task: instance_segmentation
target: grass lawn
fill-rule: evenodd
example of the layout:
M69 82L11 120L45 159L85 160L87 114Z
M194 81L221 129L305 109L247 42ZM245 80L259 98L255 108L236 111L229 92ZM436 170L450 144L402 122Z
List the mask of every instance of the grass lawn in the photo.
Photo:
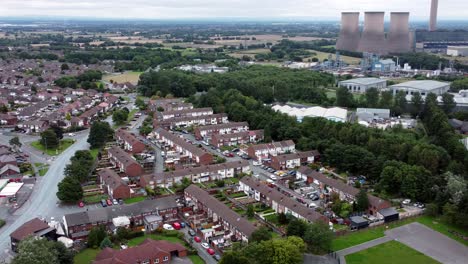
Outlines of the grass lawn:
M136 85L142 72L124 72L126 73L118 74L111 74L103 76L102 80L109 82L112 80L115 82L120 83L129 82Z
M181 245L185 245L185 242L177 237L167 236L152 234L147 234L147 235L135 238L132 239L128 241L127 245L130 247L136 246L141 244L145 240L148 238L150 238L154 240L164 240L173 243L180 243Z
M31 143L31 146L42 152L44 152L48 155L53 156L55 156L63 152L75 142L73 139L64 139L60 141L60 145L59 148L55 149L48 148L46 152L45 146L42 145L39 141L35 141Z
M110 198L106 195L100 194L97 195L89 196L83 198L83 202L84 202L88 204L99 203L102 199L106 199Z
M89 249L89 248L82 251L75 255L74 260L74 264L90 264L95 259L97 255L100 251L99 249Z
M47 167L39 170L39 174L40 176L44 176L48 171L49 168Z
M48 164L38 163L34 163L34 166L38 169L40 170L38 171L40 176L44 176L47 172L49 168Z
M408 263L415 264L425 264L440 263L435 260L403 244L395 241L391 241L374 247L355 253L346 256L345 259L348 264L371 264L375 263L384 264L404 264Z
M417 222L418 222L453 239L459 242L468 246L468 240L465 240L449 232L449 230L455 231L465 236L468 236L468 231L452 225L444 223L440 219L428 216L423 216L419 218L418 217Z
M145 197L143 196L139 196L141 197L136 197L125 199L124 202L126 204L131 204L143 201L144 199L145 201Z
M90 152L93 158L96 159L100 150L101 149L95 148L94 149L90 149Z
M204 260L199 256L197 255L189 255L188 258L193 262L191 263L198 264L205 264Z
M133 121L132 120L137 112L140 110L138 109L134 109L130 111L128 115L127 122Z

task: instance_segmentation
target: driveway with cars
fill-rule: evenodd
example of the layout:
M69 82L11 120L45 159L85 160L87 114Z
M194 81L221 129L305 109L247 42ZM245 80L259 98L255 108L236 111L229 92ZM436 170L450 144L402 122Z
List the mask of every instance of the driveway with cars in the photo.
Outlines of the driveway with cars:
M204 260L206 264L216 264L217 262L213 257L207 253L206 249L204 249L201 245L202 242L204 242L203 239L201 243L198 243L194 241L192 236L190 236L188 232L191 229L188 227L180 229L182 230L180 231L183 232L185 237L187 241L190 241L191 245L197 250L200 257Z

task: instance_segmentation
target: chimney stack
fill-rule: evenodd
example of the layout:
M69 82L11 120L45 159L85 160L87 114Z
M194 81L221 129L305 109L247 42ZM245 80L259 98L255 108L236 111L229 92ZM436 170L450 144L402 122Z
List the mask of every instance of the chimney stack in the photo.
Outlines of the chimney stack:
M397 53L410 52L411 50L410 38L409 25L409 12L392 12L391 15L390 30L387 37L387 52L392 53Z
M429 31L436 31L437 27L437 22L438 4L438 0L432 0L431 3L430 17L429 26Z
M361 36L358 47L358 52L367 52L382 55L386 54L386 48L384 28L384 12L365 12L365 18L364 29Z

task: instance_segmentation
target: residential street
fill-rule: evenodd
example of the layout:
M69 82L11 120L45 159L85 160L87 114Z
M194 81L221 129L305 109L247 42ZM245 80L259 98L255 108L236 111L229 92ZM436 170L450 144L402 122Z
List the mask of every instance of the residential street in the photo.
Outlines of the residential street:
M206 264L216 264L217 262L212 256L207 253L206 249L204 249L201 245L201 243L196 243L194 240L191 245L197 250L200 257L204 260ZM187 241L189 241L193 240L193 236L192 238L188 233L189 227L186 227L181 230L184 234L185 237ZM201 241L204 242L206 241Z
M60 206L56 196L57 188L57 184L64 176L63 172L65 167L69 162L70 158L74 155L77 150L82 150L90 148L87 141L89 130L78 134L75 138L76 142L55 159L50 165L49 169L46 175L40 178L36 183L30 198L25 204L6 220L6 225L1 229L0 238L0 259L7 260L11 258L10 243L9 234L21 225L35 217L47 217L48 220L52 217L56 219L60 218L65 214L82 210L86 210L77 206Z

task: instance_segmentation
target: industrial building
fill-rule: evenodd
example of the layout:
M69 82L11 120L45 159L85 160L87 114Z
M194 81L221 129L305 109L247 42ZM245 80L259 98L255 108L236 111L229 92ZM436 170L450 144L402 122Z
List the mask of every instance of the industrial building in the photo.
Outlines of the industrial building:
M342 108L337 107L329 108L325 108L317 106L313 107L303 108L291 107L288 105L280 106L282 105L276 105L272 107L272 109L279 112L284 113L290 116L295 116L300 123L304 117L319 117L327 119L331 121L340 122L347 122L347 110Z
M342 50L373 53L383 55L391 53L401 53L413 51L413 47L411 39L412 34L409 29L409 12L391 12L391 18L390 29L386 37L384 27L384 12L365 12L364 28L361 33L359 29L359 13L353 12L344 12L342 15L342 22L340 34L336 46L337 50Z
M365 93L368 89L372 88L376 88L379 90L385 89L387 86L387 81L383 79L375 78L355 78L357 79L352 79L338 82L339 87L346 87L350 92L355 93Z
M448 46L447 49L447 55L452 56L468 56L468 46Z
M430 93L433 93L437 95L441 95L449 91L450 87L450 83L441 82L437 81L429 80L417 80L415 81L411 81L393 85L389 87L393 94L394 95L401 91L405 92L407 96L408 95L412 95L417 92L423 97L424 97Z

